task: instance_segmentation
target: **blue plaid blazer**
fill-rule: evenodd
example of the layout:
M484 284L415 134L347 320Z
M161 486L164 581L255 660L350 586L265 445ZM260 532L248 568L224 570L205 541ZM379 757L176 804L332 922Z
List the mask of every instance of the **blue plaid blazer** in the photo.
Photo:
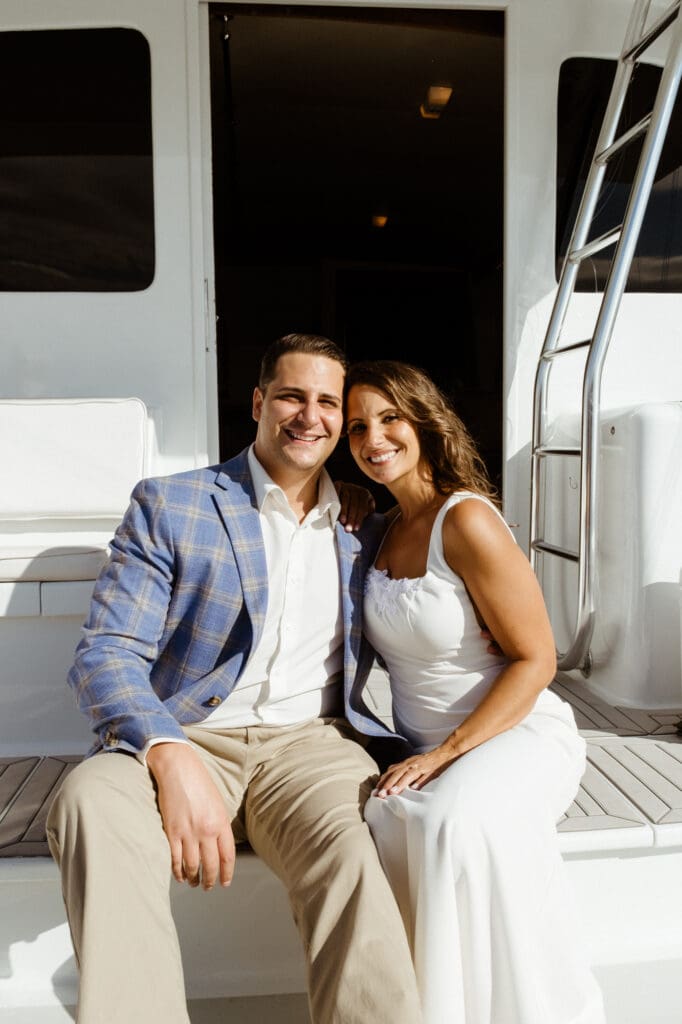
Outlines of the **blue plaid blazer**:
M89 754L124 743L140 751L151 737L184 737L180 725L203 720L220 700L228 698L262 632L268 592L265 555L255 497L245 451L223 465L140 481L132 492L130 504L112 542L110 558L96 582L89 613L68 679L82 711L88 716L97 739ZM383 516L371 516L356 535L337 527L344 624L344 699L346 716L355 729L369 737L397 737L365 706L361 694L375 654L362 636L362 599L365 572L375 554L385 523Z

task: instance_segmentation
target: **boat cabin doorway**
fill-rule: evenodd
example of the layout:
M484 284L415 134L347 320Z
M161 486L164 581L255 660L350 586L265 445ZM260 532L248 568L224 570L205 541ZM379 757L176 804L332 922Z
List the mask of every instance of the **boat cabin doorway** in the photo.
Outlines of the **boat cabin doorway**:
M212 118L220 448L223 460L252 441L251 397L263 348L278 336L294 331L321 333L341 344L350 359L395 357L424 367L450 397L478 443L494 482L500 487L502 458L502 293L504 14L499 12L338 7L215 4L210 7ZM333 476L368 483L355 467L343 439L329 466ZM390 496L377 492L378 507L385 508Z

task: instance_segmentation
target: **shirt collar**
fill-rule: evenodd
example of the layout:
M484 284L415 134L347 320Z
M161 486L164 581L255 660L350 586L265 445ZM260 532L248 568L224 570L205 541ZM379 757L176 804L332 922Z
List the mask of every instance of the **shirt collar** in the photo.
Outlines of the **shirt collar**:
M263 511L264 503L269 500L279 503L283 502L288 506L288 501L281 487L273 481L255 455L255 447L253 443L248 450L247 457L255 494L256 501L259 512ZM328 514L332 526L336 525L341 507L335 487L327 471L323 467L318 484L318 499L316 508L316 519Z

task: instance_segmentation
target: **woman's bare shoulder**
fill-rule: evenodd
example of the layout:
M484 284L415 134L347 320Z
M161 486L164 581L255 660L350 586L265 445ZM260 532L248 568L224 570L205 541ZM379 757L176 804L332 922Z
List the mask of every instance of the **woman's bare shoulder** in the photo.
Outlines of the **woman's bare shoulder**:
M481 530L502 530L505 535L510 535L509 530L503 518L490 501L482 496L471 494L465 494L452 504L446 512L444 526L453 526L460 530L477 532Z
M477 560L494 556L499 553L505 553L517 548L514 538L500 513L487 501L475 496L461 498L451 506L446 513L443 525L443 541L446 558L450 564L467 562L472 558Z

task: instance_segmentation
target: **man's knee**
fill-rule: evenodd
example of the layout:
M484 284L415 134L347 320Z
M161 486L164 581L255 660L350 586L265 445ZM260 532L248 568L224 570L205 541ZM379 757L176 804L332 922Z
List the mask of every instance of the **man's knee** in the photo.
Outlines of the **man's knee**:
M138 809L156 812L153 787L149 774L137 760L126 755L107 753L96 755L83 761L69 773L52 801L47 820L48 841L51 845L61 843L66 832L77 827L82 823L99 821L102 826L134 828L134 821Z
M92 788L91 781L93 760L82 762L70 772L59 788L53 800L48 814L47 823L48 833L61 831L65 823L80 813L80 809L88 802ZM95 801L98 797L92 797Z

